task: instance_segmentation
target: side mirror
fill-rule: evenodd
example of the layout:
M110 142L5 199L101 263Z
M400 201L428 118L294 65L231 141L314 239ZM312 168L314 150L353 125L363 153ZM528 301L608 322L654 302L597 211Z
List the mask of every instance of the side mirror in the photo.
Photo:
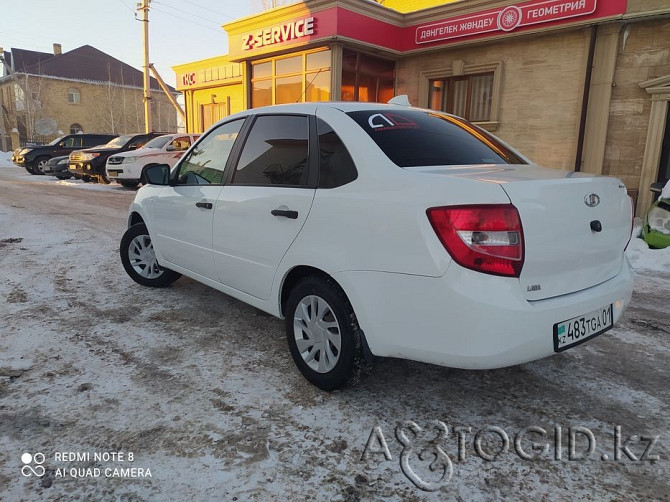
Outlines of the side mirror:
M176 149L176 148L173 144L169 144L168 146L167 144L166 151L175 151Z
M141 176L141 180L142 184L159 185L165 186L169 185L170 166L166 164L155 164L153 165L149 165L143 168Z

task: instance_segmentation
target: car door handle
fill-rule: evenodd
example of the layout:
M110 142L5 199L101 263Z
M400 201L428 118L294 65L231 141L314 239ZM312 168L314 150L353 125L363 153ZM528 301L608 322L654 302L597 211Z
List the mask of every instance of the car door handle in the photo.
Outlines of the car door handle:
M213 208L213 204L209 202L198 202L195 204L197 208L211 209Z
M298 213L297 211L289 210L275 209L271 211L271 215L285 217L291 219L297 219L298 217Z

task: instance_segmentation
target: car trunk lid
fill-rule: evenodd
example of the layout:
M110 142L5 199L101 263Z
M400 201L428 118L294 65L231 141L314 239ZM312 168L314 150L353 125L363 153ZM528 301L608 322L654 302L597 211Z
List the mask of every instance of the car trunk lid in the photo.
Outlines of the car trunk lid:
M540 300L579 291L599 284L613 277L620 271L626 245L630 237L632 212L630 199L622 182L614 178L520 165L482 165L420 168L409 168L418 171L445 174L499 185L519 212L524 234L524 262L520 277L522 290L528 300Z

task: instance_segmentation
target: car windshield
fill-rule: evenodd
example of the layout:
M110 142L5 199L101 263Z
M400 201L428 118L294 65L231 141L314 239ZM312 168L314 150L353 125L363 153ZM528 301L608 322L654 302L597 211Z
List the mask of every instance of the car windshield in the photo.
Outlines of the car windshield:
M487 132L457 117L435 112L416 110L399 110L388 111L378 110L355 111L347 113L375 142L392 162L401 167L448 165L494 164L526 164L525 160Z
M159 136L146 143L142 148L154 148L159 149L164 147L167 143L173 139L173 136Z
M58 144L63 138L63 136L61 136L48 143L47 146L54 146Z
M125 136L120 136L113 139L106 144L105 147L110 148L121 148L125 146L131 139L135 137L135 135L123 135Z

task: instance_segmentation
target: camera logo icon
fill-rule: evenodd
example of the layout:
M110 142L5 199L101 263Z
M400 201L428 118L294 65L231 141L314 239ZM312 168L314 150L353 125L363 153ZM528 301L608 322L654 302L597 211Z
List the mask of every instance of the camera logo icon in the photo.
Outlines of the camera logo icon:
M45 461L45 455L42 453L37 453L33 454L25 453L21 455L21 460L24 465L22 466L21 471L22 475L26 477L30 477L34 475L37 477L42 477L45 473L45 469L42 465Z

